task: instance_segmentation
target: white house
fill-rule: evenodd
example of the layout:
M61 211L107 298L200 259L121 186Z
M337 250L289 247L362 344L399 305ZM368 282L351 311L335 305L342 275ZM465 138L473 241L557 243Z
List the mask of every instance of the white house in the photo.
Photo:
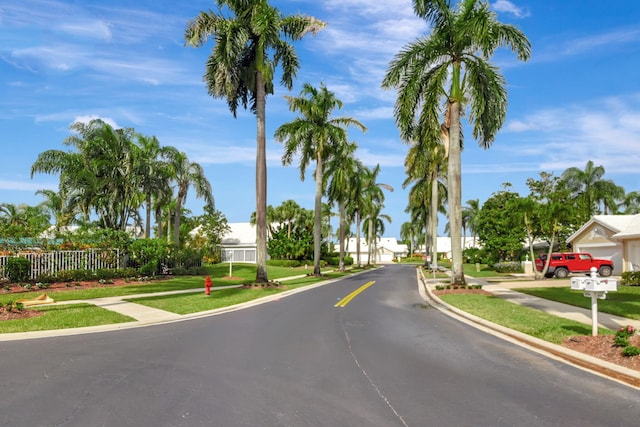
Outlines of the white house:
M256 238L256 230L255 226L248 223L229 223L230 230L224 235L220 244L222 261L225 262L231 261L238 262L256 263L257 259L256 253L257 249Z
M446 259L451 259L452 255L451 242L451 238L447 236L438 236L436 244L437 244L437 250L438 254L443 254ZM469 248L478 247L479 245L476 239L467 236L463 236L461 242L462 248L463 250ZM418 246L416 252L425 254L425 245L423 244Z
M398 243L396 238L390 237L385 238L378 238L372 250L374 251L374 256L371 263L382 263L391 262L399 257L404 257L408 255L408 249L407 245ZM345 251L357 264L357 249L356 238L352 237L345 241ZM370 248L365 238L361 237L360 242L360 262L363 264L369 264L369 250Z
M634 215L595 215L567 239L567 242L572 244L574 251L591 253L595 257L613 260L614 264L614 274L619 274L626 271L640 270L640 214Z

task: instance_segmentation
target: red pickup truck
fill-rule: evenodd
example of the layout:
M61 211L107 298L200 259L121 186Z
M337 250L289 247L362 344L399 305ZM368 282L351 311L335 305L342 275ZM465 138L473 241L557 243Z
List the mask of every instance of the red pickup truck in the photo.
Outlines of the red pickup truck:
M603 277L611 276L613 271L614 265L612 260L594 258L591 254L582 252L578 253L568 253L552 253L548 269L545 275L547 277L565 278L572 273L590 273L591 267L595 267L599 275ZM547 258L547 254L540 254L535 262L537 271L543 271Z

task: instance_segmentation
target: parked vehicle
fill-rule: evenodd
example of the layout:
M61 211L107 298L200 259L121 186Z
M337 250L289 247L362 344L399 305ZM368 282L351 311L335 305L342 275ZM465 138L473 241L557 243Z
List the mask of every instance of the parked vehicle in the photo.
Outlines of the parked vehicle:
M552 253L548 269L545 276L548 277L566 278L569 274L576 273L584 273L589 274L592 267L596 268L599 275L603 277L611 276L614 266L613 260L594 258L591 254L583 252L578 253L572 252L566 253ZM535 262L537 271L543 271L547 258L547 254L540 254Z

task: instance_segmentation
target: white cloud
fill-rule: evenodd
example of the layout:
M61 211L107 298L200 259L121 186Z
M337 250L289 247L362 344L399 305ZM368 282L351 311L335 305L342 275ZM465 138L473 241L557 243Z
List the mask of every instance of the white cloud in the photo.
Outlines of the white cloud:
M112 39L112 35L109 24L108 24L101 20L96 20L92 21L86 22L85 21L70 23L62 23L58 28L62 31L71 35L85 38L88 37L108 41Z
M57 184L46 184L20 181L0 180L0 190L19 191L37 191L41 189L46 189L57 190Z
M506 0L498 0L493 3L491 7L498 12L510 13L516 17L521 18L529 16L529 12L517 6L513 2Z
M111 118L107 117L103 117L93 114L95 115L87 115L79 116L75 117L75 118L72 123L78 122L86 124L93 120L99 119L108 124L114 129L118 129L122 128Z
M577 105L568 105L561 108L550 108L532 113L523 118L511 121L504 127L505 133L500 138L504 151L510 151L510 155L541 155L541 169L563 170L572 166L583 166L588 160L592 160L597 164L602 164L608 172L630 172L637 173L640 156L640 99L637 94L631 96L597 99Z

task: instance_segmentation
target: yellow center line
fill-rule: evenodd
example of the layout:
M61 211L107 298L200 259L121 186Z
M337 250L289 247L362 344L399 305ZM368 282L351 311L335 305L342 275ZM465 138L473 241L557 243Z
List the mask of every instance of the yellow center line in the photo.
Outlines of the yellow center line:
M375 281L369 281L362 286L351 293L342 299L337 303L333 306L336 307L344 307L354 298L359 294L375 283Z

